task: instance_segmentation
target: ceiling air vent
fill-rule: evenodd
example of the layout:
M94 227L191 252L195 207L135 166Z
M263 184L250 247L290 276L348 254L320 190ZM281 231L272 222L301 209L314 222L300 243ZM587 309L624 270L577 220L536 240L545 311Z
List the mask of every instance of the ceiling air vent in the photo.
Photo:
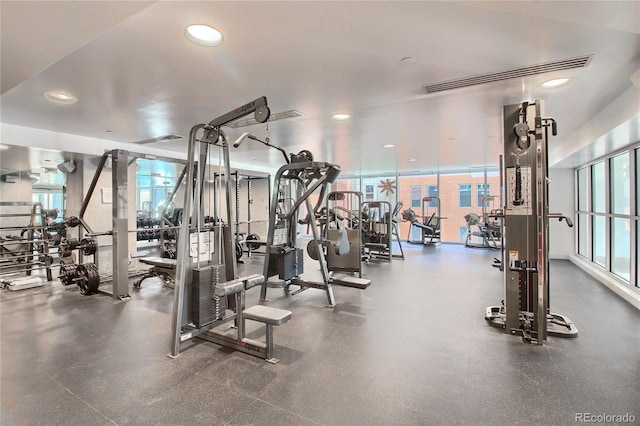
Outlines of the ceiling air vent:
M293 110L286 111L272 114L271 114L268 121L274 121L283 119L297 117L305 115L299 111ZM254 118L239 120L226 124L226 126L234 128L250 126L251 125L259 124Z
M449 90L506 80L515 78L519 78L551 72L586 67L594 55L585 56L540 64L528 66L516 69L485 74L428 85L423 86L427 93L434 93Z
M157 142L161 142L174 140L183 138L183 136L173 134L169 134L169 135L162 136L150 139L134 142L132 143L141 145L148 144Z

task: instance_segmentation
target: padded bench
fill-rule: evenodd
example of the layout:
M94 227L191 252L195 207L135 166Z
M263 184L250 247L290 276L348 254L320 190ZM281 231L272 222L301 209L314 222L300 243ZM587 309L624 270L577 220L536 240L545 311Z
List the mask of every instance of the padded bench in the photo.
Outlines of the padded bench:
M155 277L160 277L168 287L173 288L175 287L175 276L177 263L177 259L171 259L159 257L142 257L138 259L141 263L147 264L153 266L141 278L134 283L134 288L140 288L142 281L148 278Z
M246 342L249 340L244 337L244 320L247 319L265 324L266 329L265 356L265 360L272 363L277 363L279 360L273 357L274 352L273 327L281 325L289 321L292 316L292 312L287 310L260 305L254 305L239 312L238 317L242 322L242 326L238 327L240 331L240 338ZM253 274L222 283L217 284L215 288L215 294L220 297L225 297L233 295L240 296L237 300L237 306L244 306L244 291L256 286L261 285L264 281L264 276L260 274Z
M266 328L266 356L265 358L268 362L275 363L279 361L273 357L274 353L273 327L281 325L289 321L292 316L292 312L287 310L259 305L254 305L254 306L247 308L242 311L242 318L264 323Z

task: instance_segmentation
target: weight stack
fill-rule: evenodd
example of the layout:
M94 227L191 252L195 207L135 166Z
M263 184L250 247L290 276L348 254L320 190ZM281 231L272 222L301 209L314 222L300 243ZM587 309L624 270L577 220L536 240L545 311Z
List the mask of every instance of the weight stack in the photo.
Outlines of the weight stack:
M269 261L269 276L273 276L277 273L280 280L288 280L300 276L304 271L304 251L298 247L290 251L271 254Z
M215 295L215 285L226 281L225 274L225 264L207 266L202 268L194 269L193 273L192 288L192 316L194 325L198 328L212 322L223 318L227 307L226 298L220 298Z

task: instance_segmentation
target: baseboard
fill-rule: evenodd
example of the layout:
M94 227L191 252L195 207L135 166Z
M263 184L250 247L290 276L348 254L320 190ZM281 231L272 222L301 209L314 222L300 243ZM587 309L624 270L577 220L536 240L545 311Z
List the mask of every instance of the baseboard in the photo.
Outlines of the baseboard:
M612 274L585 260L581 256L575 255L569 256L569 260L585 272L601 283L605 286L610 289L637 309L640 310L640 289L632 287Z

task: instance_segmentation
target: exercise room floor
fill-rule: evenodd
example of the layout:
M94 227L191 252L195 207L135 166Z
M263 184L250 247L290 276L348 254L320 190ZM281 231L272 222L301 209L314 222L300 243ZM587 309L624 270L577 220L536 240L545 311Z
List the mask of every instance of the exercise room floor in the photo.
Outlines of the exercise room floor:
M529 345L488 325L483 318L485 306L499 304L503 294L500 270L489 266L497 252L446 245L436 248L405 246L406 260L365 265L365 274L373 283L366 291L335 287L336 308L326 308L325 292L313 289L287 298L281 289L268 289L269 305L293 311L292 321L275 329L276 356L282 361L276 365L199 340L183 343L180 357L168 359L173 293L156 278L145 281L141 290L132 290L130 302L115 302L105 295L81 296L76 288L64 287L56 281L41 288L14 292L1 290L1 425L109 425L140 424L275 425L298 424L360 425L452 425L575 424L576 413L618 415L631 414L640 423L640 313L567 261L551 261L551 311L567 315L581 331L576 339L551 338L542 346ZM241 274L261 272L262 256L254 256L240 268ZM247 306L257 303L259 288L248 291ZM317 274L316 267L308 262L307 270Z

